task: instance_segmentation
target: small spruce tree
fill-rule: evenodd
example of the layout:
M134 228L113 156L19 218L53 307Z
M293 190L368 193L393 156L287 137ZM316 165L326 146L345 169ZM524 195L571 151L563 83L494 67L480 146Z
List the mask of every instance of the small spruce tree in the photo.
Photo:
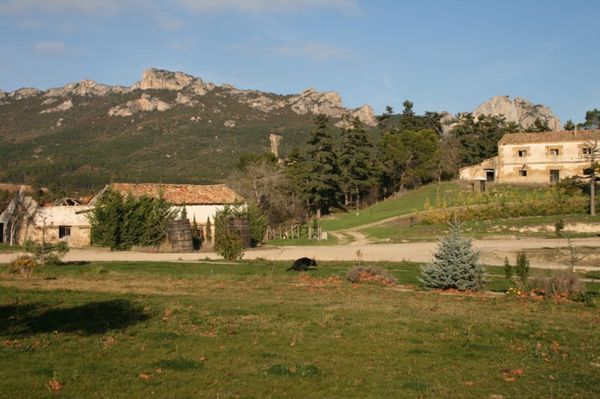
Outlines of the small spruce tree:
M507 281L512 282L513 270L513 269L509 261L508 257L505 257L503 271L504 269L505 278Z
M424 287L428 288L470 290L481 290L487 284L488 280L487 274L485 268L479 263L479 253L473 250L470 239L462 237L461 230L461 225L456 222L450 225L450 233L440 241L437 252L435 253L433 262L422 267L420 281Z
M528 281L530 273L530 264L529 260L525 251L520 251L517 255L516 261L515 272L519 278L524 289L528 289Z

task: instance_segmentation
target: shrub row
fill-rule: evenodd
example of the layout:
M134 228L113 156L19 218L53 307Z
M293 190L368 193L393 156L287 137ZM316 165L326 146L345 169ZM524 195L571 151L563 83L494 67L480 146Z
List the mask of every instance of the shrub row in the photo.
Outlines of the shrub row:
M543 198L532 200L526 202L496 203L458 208L437 209L427 210L418 213L418 221L425 224L437 224L446 223L456 219L462 221L468 221L535 216L546 216L560 214L573 214L584 213L588 210L589 202L588 198L584 196L573 196L558 202L553 198Z

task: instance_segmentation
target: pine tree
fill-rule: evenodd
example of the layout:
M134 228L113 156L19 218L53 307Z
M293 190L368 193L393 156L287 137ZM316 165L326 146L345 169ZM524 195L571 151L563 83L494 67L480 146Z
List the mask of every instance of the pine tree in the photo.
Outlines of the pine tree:
M345 206L354 201L357 209L359 208L361 195L366 192L372 184L373 174L372 145L369 140L362 124L356 117L352 122L351 127L343 131L339 150L340 180L340 185L345 197Z
M328 212L329 207L338 205L338 197L340 193L339 180L340 175L337 156L334 150L333 138L330 132L329 121L325 115L321 114L315 117L315 126L312 130L309 138L305 170L307 174L305 182L304 191L310 209L320 218L322 211Z
M434 256L433 262L422 267L420 281L425 287L429 288L471 290L475 291L482 289L487 283L488 279L486 271L479 261L479 253L473 250L470 239L462 237L461 232L461 225L457 223L450 225L450 233L446 237L442 239Z

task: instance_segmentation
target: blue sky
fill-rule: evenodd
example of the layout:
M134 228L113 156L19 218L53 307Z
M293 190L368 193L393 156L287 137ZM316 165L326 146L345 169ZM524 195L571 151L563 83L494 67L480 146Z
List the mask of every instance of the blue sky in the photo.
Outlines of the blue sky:
M494 95L520 96L550 106L563 122L569 119L582 121L586 110L600 107L600 0L498 1L302 0L0 0L0 89L10 91L20 87L31 86L45 89L88 78L103 83L129 85L140 79L143 69L153 67L183 71L213 82L285 94L299 92L308 87L339 92L348 107L371 104L378 113L388 104L400 111L403 99L413 100L417 111L468 111Z

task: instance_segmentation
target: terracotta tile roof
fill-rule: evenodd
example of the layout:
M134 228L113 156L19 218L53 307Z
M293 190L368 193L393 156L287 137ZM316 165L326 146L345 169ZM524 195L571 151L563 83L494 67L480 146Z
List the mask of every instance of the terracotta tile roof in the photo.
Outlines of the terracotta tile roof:
M141 184L129 183L114 183L109 186L114 190L126 194L130 193L135 197L147 196L157 198L161 195L167 201L177 205L206 205L229 204L238 204L244 202L243 198L224 185L196 185L174 184L159 184L145 183Z
M510 133L503 136L498 145L513 144L522 144L533 143L554 142L579 141L600 140L600 130L580 130L578 131L561 131L541 132L519 133Z

